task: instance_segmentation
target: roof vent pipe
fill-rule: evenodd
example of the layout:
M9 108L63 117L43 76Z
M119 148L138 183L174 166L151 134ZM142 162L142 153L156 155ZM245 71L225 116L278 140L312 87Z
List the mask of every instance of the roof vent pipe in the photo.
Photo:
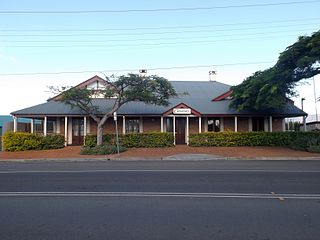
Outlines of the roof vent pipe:
M141 69L140 71L139 69L140 76L145 76L147 74L147 70L145 69Z

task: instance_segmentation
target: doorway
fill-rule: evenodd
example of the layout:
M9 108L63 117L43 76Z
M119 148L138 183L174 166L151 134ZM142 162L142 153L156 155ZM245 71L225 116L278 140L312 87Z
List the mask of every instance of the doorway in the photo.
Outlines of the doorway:
M176 144L186 144L185 134L186 124L186 119L181 117L177 117L176 120L176 124L175 122L176 128Z
M252 131L265 131L264 126L264 117L252 117Z
M83 145L84 141L84 119L82 118L72 118L72 145Z

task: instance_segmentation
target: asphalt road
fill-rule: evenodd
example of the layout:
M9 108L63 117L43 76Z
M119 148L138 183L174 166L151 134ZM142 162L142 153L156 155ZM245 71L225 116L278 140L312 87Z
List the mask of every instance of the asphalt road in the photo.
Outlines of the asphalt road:
M0 239L150 239L308 239L320 239L320 161L156 161L124 162L108 161L106 162L93 162L71 163L56 162L0 163Z

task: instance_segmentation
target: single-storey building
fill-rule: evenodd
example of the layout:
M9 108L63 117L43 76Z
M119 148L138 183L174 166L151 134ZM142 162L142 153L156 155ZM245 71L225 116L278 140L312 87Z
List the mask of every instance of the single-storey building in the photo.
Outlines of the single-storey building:
M179 96L171 99L168 107L152 105L141 102L131 102L127 103L120 108L117 113L118 117L118 126L120 133L124 134L136 132L139 133L159 131L160 132L174 132L175 144L188 144L189 140L189 135L193 133L233 131L237 132L258 131L285 131L285 118L290 117L306 116L307 114L294 105L293 101L288 99L285 107L280 111L244 111L238 112L230 108L231 94L230 85L214 81L170 81ZM72 107L61 102L58 95L41 104L20 110L12 112L14 119L14 131L17 131L17 123L19 118L30 118L32 123L30 131L40 133L45 135L50 134L60 134L65 136L66 141L66 145L79 145L83 144L84 138L87 134L96 134L97 126L96 122L80 110ZM106 81L98 76L95 76L74 87L81 88L99 89L102 86L106 86ZM113 99L96 98L92 100L102 113L110 109L115 100ZM113 118L109 118L104 127L105 133L115 133L115 123ZM43 120L43 128L37 129L34 127L35 120Z

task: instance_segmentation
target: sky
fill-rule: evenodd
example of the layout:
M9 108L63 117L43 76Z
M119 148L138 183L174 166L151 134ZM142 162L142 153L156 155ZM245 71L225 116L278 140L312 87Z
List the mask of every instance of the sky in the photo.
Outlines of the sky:
M47 86L73 86L95 75L103 77L113 75L119 76L129 73L138 73L140 69L146 69L149 75L159 75L170 80L209 81L209 71L217 71L214 80L231 85L239 84L253 73L273 66L281 52L296 41L298 36L311 34L320 28L320 0L258 0L246 0L242 1L228 0L192 0L132 1L76 0L35 1L12 0L0 2L0 116L14 111L42 103L52 96ZM301 107L301 98L305 97L304 110L309 114L314 114L316 110L313 81L309 79L304 81L297 88L298 97L293 98L297 107ZM316 85L316 97L320 95L320 79L317 75L314 81ZM320 113L320 103L317 103L318 112Z

